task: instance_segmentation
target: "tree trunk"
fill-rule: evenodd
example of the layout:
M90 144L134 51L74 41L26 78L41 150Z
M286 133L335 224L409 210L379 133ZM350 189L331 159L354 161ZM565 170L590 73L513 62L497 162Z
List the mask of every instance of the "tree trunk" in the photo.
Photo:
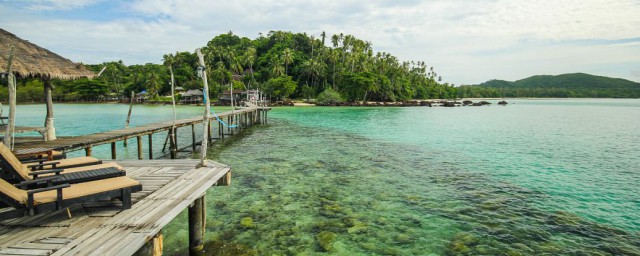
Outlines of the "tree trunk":
M207 166L206 157L207 153L208 139L208 127L210 123L209 121L210 111L209 89L208 88L207 76L204 59L200 49L198 48L196 52L198 56L200 65L203 67L203 75L202 77L204 86L203 95L204 95L203 100L205 110L203 118L203 138L201 148L201 159L200 166Z
M8 124L6 128L5 138L4 138L3 142L9 149L13 150L13 139L15 124L16 97L16 88L15 77L12 73L12 62L14 47L10 47L10 51L8 59L8 65L7 70L8 74L7 79L8 79L9 99L10 110L8 120Z
M45 123L46 132L45 141L56 140L56 133L54 123L54 116L52 96L52 91L51 78L47 77L43 79L44 85L44 92L46 103L46 110L47 108Z

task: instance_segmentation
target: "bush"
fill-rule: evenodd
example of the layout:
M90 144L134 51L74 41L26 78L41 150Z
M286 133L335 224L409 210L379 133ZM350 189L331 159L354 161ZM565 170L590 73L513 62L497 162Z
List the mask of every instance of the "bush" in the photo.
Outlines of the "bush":
M332 104L336 103L343 102L343 100L340 94L336 91L330 88L329 88L324 91L318 95L317 100L317 102L324 105L328 104Z

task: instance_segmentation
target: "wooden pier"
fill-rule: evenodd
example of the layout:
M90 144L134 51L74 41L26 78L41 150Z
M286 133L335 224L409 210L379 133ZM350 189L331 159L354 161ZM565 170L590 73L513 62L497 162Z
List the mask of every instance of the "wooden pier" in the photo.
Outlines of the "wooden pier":
M136 137L138 153L138 159L144 159L142 140L142 136L148 136L148 159L153 159L152 134L167 131L167 139L172 134L176 134L178 128L191 126L192 141L190 143L194 148L195 152L196 140L195 125L204 122L203 117L194 117L186 119L176 120L174 125L173 121L168 121L104 132L80 136L66 137L51 141L36 141L30 140L23 143L16 141L14 151L18 154L27 151L31 153L35 150L39 150L45 153L54 150L60 151L64 153L84 149L87 156L92 156L92 147L105 144L111 144L111 155L112 159L116 159L116 142L121 141L126 143L127 139ZM208 132L210 140L216 138L224 138L226 135L233 134L235 129L243 129L254 124L267 122L267 114L270 108L264 107L260 107L247 103L247 107L238 110L228 111L218 114L219 118L229 124L236 124L237 128L231 128L225 127L216 120L213 116L208 119L210 123ZM171 158L174 158L177 150L177 141L171 141L170 146ZM217 136L213 136L212 132L217 132ZM217 126L210 125L218 122Z
M138 160L117 161L126 171L128 176L139 181L143 187L142 191L132 194L133 208L121 211L121 201L104 201L77 205L69 209L45 214L8 220L0 220L0 255L132 255L158 255L162 253L162 228L184 210L188 208L189 216L189 249L191 254L198 254L202 250L204 233L206 201L204 196L209 188L216 185L229 185L231 177L230 167L208 160L205 167L196 167L201 160L189 159L176 159L177 141L173 140L170 144L171 159L158 160L143 160L142 136L149 135L148 158L153 159L152 134L167 131L167 139L176 133L177 128L191 126L192 139L191 144L195 152L196 142L195 125L204 122L202 116L186 119L156 123L88 135L61 138L51 141L16 141L14 150L15 154L32 155L46 153L52 156L53 149L64 153L84 149L87 156L91 156L93 146L111 144L112 159L116 159L116 142L137 137ZM247 107L218 114L219 118L238 127L230 129L217 121L215 116L209 118L208 133L210 138L220 139L255 124L267 122L267 114L270 108L247 104ZM215 132L217 136L210 136Z
M0 222L0 255L130 255L135 253L152 254L162 250L162 238L161 229L181 212L188 207L190 212L204 207L204 196L208 188L217 185L229 185L231 176L230 167L208 160L208 167L195 168L200 160L190 159L182 160L140 160L118 161L117 163L125 167L128 176L139 181L143 186L143 190L132 195L133 207L127 210L121 210L118 202L98 202L75 207L68 212L64 210L51 213L9 220ZM190 229L204 230L204 215L193 215L199 219L193 220L190 213ZM189 241L198 241L197 237Z

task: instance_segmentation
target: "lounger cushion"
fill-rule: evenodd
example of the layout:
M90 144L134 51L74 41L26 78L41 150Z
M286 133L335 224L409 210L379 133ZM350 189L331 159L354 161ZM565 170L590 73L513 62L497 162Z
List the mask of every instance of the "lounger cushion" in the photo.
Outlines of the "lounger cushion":
M123 176L119 177L106 179L74 184L69 187L63 189L63 200L73 199L109 191L136 186L139 182L128 177ZM5 181L0 179L0 188L3 193L17 201L26 204L28 198L27 191L19 189L10 184ZM36 205L39 204L53 202L57 200L57 190L53 190L34 194L34 200Z

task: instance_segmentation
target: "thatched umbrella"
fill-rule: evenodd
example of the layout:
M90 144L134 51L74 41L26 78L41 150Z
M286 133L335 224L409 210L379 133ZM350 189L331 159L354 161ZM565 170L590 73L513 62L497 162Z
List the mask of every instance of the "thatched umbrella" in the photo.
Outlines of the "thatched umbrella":
M73 79L85 77L91 78L96 76L93 72L88 70L80 64L75 63L61 56L27 41L19 38L6 30L0 29L0 49L8 49L14 46L14 51L11 66L11 71L9 71L9 56L4 54L0 54L0 72L10 72L20 77L39 77L44 83L44 91L46 100L47 114L45 121L46 133L46 140L56 140L54 124L53 108L51 92L52 88L51 79L55 78L62 79ZM11 136L7 133L6 136Z

